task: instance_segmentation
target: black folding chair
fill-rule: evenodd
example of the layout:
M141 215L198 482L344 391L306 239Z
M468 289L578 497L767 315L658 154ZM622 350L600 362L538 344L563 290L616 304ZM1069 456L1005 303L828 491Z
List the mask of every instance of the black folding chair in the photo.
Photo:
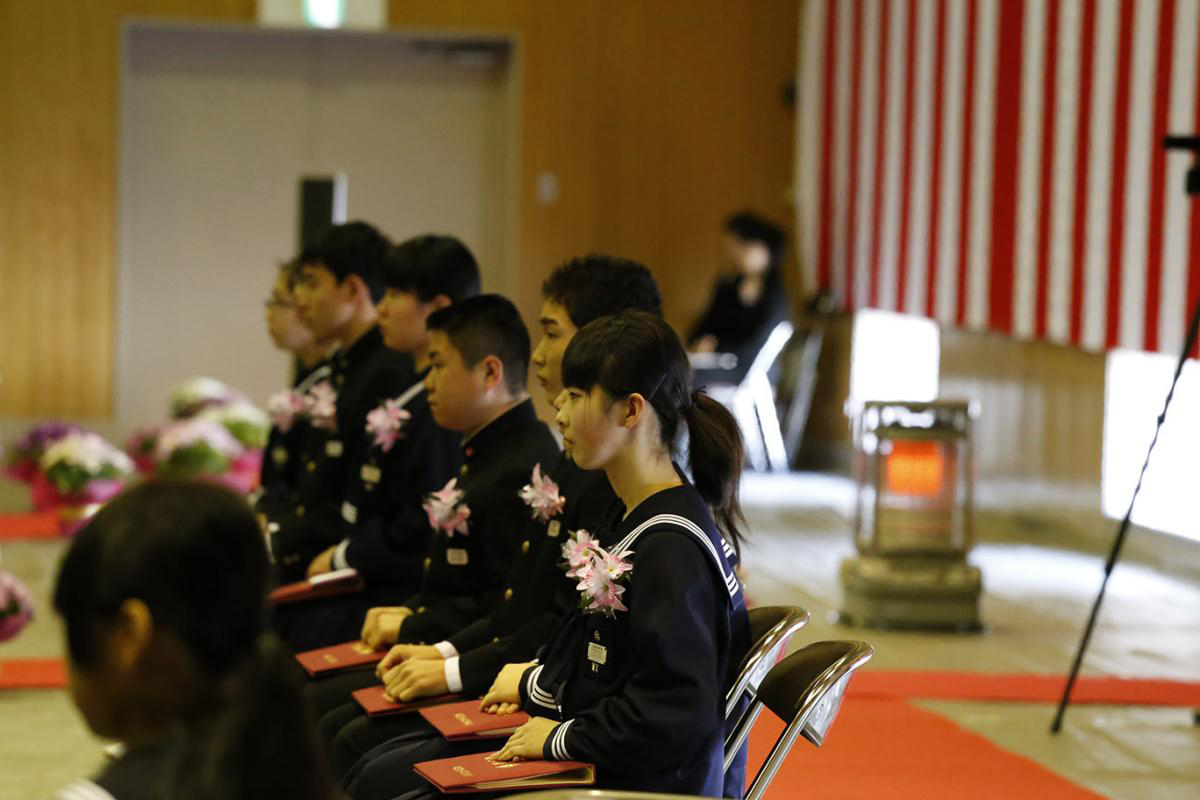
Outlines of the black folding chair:
M744 697L749 696L752 701L764 677L779 660L793 635L809 621L809 612L797 606L770 606L750 609L748 613L751 644L737 677L727 691L725 713L726 721L735 723L731 730L736 730L742 721L735 716ZM732 735L727 739L724 760L724 770L728 769L741 745L730 749ZM751 702L742 709L743 716L754 707Z
M825 641L811 644L791 654L770 671L760 685L752 706L732 734L732 742L727 742L726 754L738 751L764 705L787 724L745 795L745 800L760 800L798 737L802 735L817 747L823 743L838 712L852 673L873 657L874 650L869 644L853 641Z

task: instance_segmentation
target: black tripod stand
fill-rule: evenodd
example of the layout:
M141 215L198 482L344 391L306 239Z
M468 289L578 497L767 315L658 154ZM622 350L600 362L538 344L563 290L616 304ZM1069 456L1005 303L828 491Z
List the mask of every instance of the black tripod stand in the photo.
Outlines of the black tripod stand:
M1118 527L1105 568L1101 586L1092 608L1059 705L1050 729L1054 735L1061 730L1063 719L1095 625L1108 582L1118 560L1127 535L1135 502L1139 492L1153 451L1173 397L1174 392L1188 355L1194 348L1200 328L1200 298L1193 311L1185 340L1162 411L1158 417L1156 427L1126 512ZM1167 149L1182 149L1200 153L1200 136L1167 136L1162 144ZM1186 192L1190 195L1200 195L1200 165L1189 168L1186 178ZM1200 710L1195 718L1200 725Z

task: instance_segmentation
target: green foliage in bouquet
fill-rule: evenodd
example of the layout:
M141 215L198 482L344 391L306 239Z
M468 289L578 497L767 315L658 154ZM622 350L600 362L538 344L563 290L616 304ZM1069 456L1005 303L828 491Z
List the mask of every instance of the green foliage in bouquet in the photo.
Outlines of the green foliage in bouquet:
M58 461L46 470L46 477L53 486L60 492L64 494L72 494L83 490L90 481L98 479L118 479L125 476L126 472L111 464L105 464L97 471L91 471L80 465L64 461Z
M234 438L247 449L261 449L265 447L269 431L266 427L247 420L225 419L221 421Z
M159 462L156 468L156 474L166 477L192 477L200 475L220 475L227 471L230 465L230 460L226 454L202 441L198 441L186 446L176 448L164 459Z

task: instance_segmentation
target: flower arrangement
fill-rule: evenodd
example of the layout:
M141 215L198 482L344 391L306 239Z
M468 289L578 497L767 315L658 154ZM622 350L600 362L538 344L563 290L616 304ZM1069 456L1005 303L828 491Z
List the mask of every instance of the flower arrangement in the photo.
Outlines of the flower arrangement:
M177 419L189 418L207 407L227 405L236 401L245 399L241 393L221 381L211 377L199 376L186 379L173 388L169 397L170 417Z
M366 420L366 431L374 437L374 444L384 452L389 452L396 442L401 436L404 423L411 419L411 413L401 407L397 399L388 399L382 404L368 413Z
M273 394L267 401L267 412L272 425L279 429L282 433L286 433L290 430L297 420L304 416L306 404L305 395L292 389L286 389Z
M39 463L39 469L55 490L65 495L75 494L84 490L89 483L97 480L122 481L134 472L134 464L126 454L95 433L88 431L77 431L68 434L48 446L42 454Z
M431 493L422 505L427 514L430 526L451 536L456 532L466 536L469 532L468 522L470 515L470 508L461 502L465 492L456 488L457 478L452 478L441 490Z
M565 503L565 498L560 495L559 488L555 482L541 472L540 463L534 465L530 483L523 487L519 493L520 497L533 511L533 517L543 522L547 522L563 510Z
M130 456L139 472L146 473L152 473L155 469L155 453L162 426L151 426L136 430L129 438L126 445L125 452Z
M311 386L304 399L304 413L314 428L331 431L336 430L337 425L336 410L336 391L328 380L322 380Z
M57 421L48 421L35 426L14 442L7 455L5 473L16 480L31 484L39 468L39 461L46 448L69 434L86 430L78 425Z
M218 476L227 472L232 461L243 453L244 448L225 426L215 419L198 416L173 422L163 429L158 439L155 452L158 474L175 477Z
M0 571L0 642L12 639L29 623L33 616L34 610L31 594L25 586L14 576L8 572Z
M615 612L628 610L620 598L626 587L619 584L627 579L634 566L628 561L633 552L611 553L600 545L598 539L581 529L570 536L562 547L567 577L577 580L577 589L581 595L580 608L586 613L600 613L610 617L615 616Z
M227 404L207 407L197 414L197 418L210 419L222 424L243 448L250 450L261 449L265 446L268 434L269 424L268 414L246 400L236 400Z

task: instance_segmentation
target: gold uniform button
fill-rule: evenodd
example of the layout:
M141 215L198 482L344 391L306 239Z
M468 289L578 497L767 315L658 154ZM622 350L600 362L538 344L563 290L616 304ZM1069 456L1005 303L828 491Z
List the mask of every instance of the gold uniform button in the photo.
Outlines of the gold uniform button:
M527 540L522 543L521 548L522 553L528 553L530 546L530 542L531 541Z
M303 517L305 513L305 508L303 505L299 505L296 510L296 515L299 517Z
M432 559L427 557L424 561L423 564L425 570L429 570L432 563Z
M498 636L493 638L492 643L495 644L499 642L500 640L500 636L499 638Z
M311 460L306 463L306 468L308 472L314 472L316 468L316 463Z
M468 468L466 464L464 464L460 467L459 474L459 478L465 478L468 473Z
M510 588L505 591L504 596L505 601L510 601L513 595L513 590Z
M339 374L335 376L335 383L339 386L343 385L345 381L345 374Z

